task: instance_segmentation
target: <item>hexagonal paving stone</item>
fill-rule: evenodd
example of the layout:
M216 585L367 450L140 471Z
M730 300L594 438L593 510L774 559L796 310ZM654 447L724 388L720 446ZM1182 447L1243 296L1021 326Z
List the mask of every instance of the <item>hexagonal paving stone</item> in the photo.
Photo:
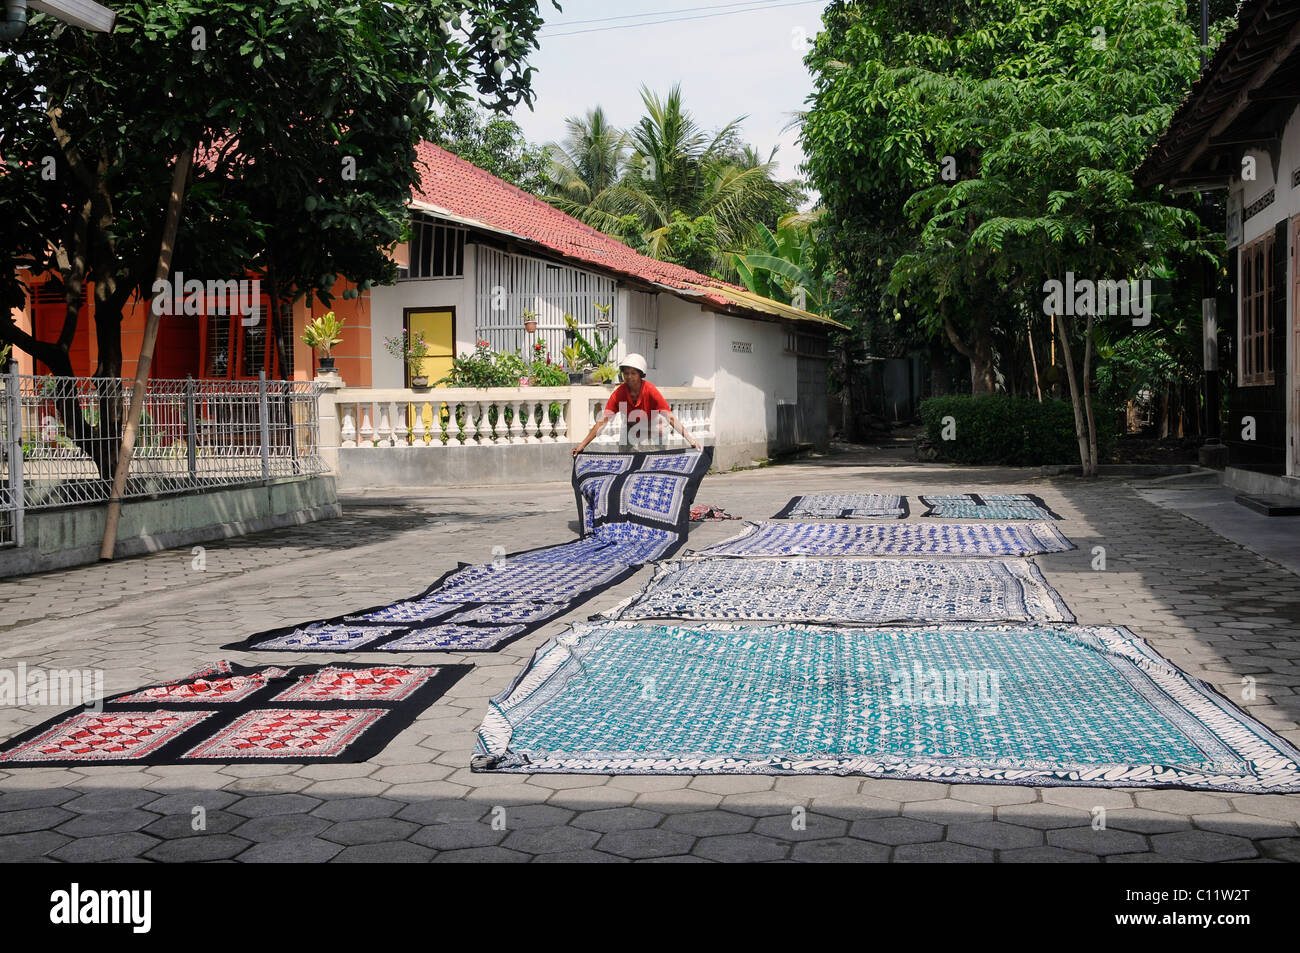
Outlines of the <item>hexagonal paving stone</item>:
M156 799L157 795L152 792L134 787L98 790L83 794L65 803L63 807L68 810L81 813L121 809L139 808Z
M998 859L1003 862L1022 863L1079 863L1098 862L1097 856L1055 847L1032 847L1020 849L1006 850L999 852Z
M1047 839L1048 845L1085 853L1092 853L1104 856L1115 854L1145 852L1150 849L1144 837L1137 833L1121 830L1109 829L1095 830L1089 825L1072 828L1047 831Z
M533 859L532 863L581 863L585 864L598 863L627 863L632 862L626 857L616 856L596 850L579 850L536 855Z
M555 826L544 828L534 828L510 831L502 843L501 847L530 854L537 854L585 849L593 847L602 835L598 832L566 826Z
M308 779L293 775L278 775L238 779L227 785L225 790L244 795L257 794L296 793L316 783Z
M150 859L165 862L202 862L233 858L252 845L250 841L227 834L214 834L190 837L166 841L150 850L144 855Z
M1232 812L1223 814L1193 815L1191 819L1197 828L1220 833L1256 839L1300 836L1300 831L1293 822Z
M15 810L0 814L0 835L5 835L52 829L69 820L84 816L72 813L56 806L47 806Z
M1293 795L1282 795L1260 794L1233 798L1232 804L1240 813L1272 818L1300 823L1300 799Z
M1134 807L1133 794L1126 791L1098 788L1051 787L1043 790L1043 801L1049 803L1071 808L1090 813L1098 806L1109 810Z
M237 860L246 863L322 863L328 861L344 849L341 845L315 838L278 840L256 844L238 855Z
M720 804L699 805L693 809L682 807L684 813L697 812L702 809L717 807L730 812L742 814L757 818L766 816L789 815L793 807L800 806L807 808L807 802L787 798L774 792L753 792L748 794L730 795L723 798ZM654 807L654 801L648 798L641 803L647 807Z
M69 838L51 831L37 831L5 836L0 836L0 863L11 863L35 861L70 842Z
M462 850L454 850L438 853L432 863L497 863L510 862L521 863L528 862L532 857L528 854L499 847L481 847Z
M755 819L749 816L720 809L693 813L668 815L661 824L662 828L697 837L742 833L751 830L755 823Z
M993 822L996 809L992 806L958 800L952 797L937 800L908 802L902 805L901 816L929 821L940 824L971 824L983 821Z
M903 844L894 849L893 861L897 863L985 863L994 861L994 855L991 851L945 841L916 844Z
M1284 839L1269 839L1261 841L1259 845L1266 856L1283 862L1300 863L1300 839L1294 838L1286 838ZM0 847L1 854L4 848Z
M1004 822L985 822L950 824L947 831L946 840L956 843L990 850L1023 848L1042 845L1043 837L1041 831Z
M300 813L308 813L322 803L319 799L299 794L276 794L266 795L247 796L229 806L229 812L249 817L267 816L277 814Z
M1222 813L1233 809L1228 796L1185 790L1161 790L1138 793L1135 798L1138 807L1151 810L1183 815Z
M321 838L348 846L404 840L418 829L417 824L392 818L372 818L370 819L341 821L334 824L321 833Z
M835 817L806 812L797 815L793 813L788 817L774 816L761 819L754 825L754 833L784 841L801 841L830 839L844 836L849 828L849 822Z
M799 842L793 848L789 857L795 861L813 863L875 863L888 861L890 849L882 845L845 837L832 838Z
M1151 837L1152 848L1158 853L1175 858L1183 858L1206 862L1217 862L1257 857L1259 853L1249 839L1200 830L1188 830L1164 834L1158 834Z
M759 862L784 859L789 851L789 845L773 839L752 833L712 836L702 838L697 841L691 853L702 858L723 862Z
M941 783L895 779L866 778L861 783L859 793L883 799L902 802L909 801L921 801L941 799L948 796L950 792L949 786Z
M547 800L546 804L564 809L582 812L618 807L627 807L632 804L636 796L635 792L603 785L569 789L553 793Z
M57 806L77 797L78 792L64 788L35 788L37 789L14 791L0 794L0 815L11 812L37 808Z
M435 852L425 846L405 841L387 842L347 847L331 860L336 863L427 863L435 856Z
M410 803L403 806L396 816L403 820L408 820L421 825L478 822L490 813L488 807L476 801L435 799Z
M326 801L311 812L311 815L333 821L360 820L391 817L399 812L405 805L399 801L376 797L358 797Z
M626 807L589 811L579 814L572 822L573 826L585 829L603 832L610 832L628 830L636 830L655 827L665 818L662 814L637 808Z
M1141 809L1107 811L1106 822L1108 829L1127 830L1147 834L1154 834L1190 830L1192 825L1187 817Z
M691 778L688 788L723 795L758 792L773 789L774 778L757 775L704 775Z
M1036 800L1035 789L1018 786L1007 785L960 784L951 788L952 796L961 800L993 806L997 806L1018 803L1028 803Z
M851 822L868 818L898 816L902 808L901 802L886 800L867 795L857 794L853 795L838 795L813 798L810 809L819 813L837 817Z
M301 792L308 796L322 799L329 798L342 798L372 796L379 796L386 791L390 784L370 778L349 778L345 779L335 779L313 782Z
M929 822L902 817L866 819L854 822L850 830L850 836L877 843L895 845L942 840L943 828L939 825Z
M159 819L157 815L146 811L133 809L99 811L76 815L70 820L60 826L59 831L70 836L77 837L122 833L142 829Z
M636 775L617 775L609 778L606 783L608 786L627 790L639 793L671 791L685 788L692 779L688 776Z
M723 796L694 789L682 789L659 792L642 793L638 795L634 803L638 807L663 813L696 811L718 806L723 800ZM732 795L727 798L743 799L748 798L767 798L771 800L779 800L780 796L770 792L753 792L748 794Z
M201 806L209 813L225 807L239 798L238 795L224 791L204 790L195 790L191 792L164 795L144 805L147 810L163 816L178 815L192 816L193 808Z
M439 851L444 851L493 846L498 844L508 835L506 830L493 830L490 825L473 821L463 821L443 824L436 824L424 827L411 836L409 840Z
M523 830L537 828L551 828L567 824L576 814L572 811L546 804L533 804L529 805L506 806L504 810L504 822L506 830Z
M253 842L289 840L310 840L330 826L330 821L319 817L297 814L287 814L248 819L232 830L234 835Z
M623 830L604 834L596 845L599 850L619 856L637 859L655 856L669 856L686 853L691 849L694 839L689 835L662 829L641 829L637 830Z
M144 832L164 840L190 837L199 834L209 834L228 833L245 821L244 817L224 811L204 809L203 813L197 815L188 811L158 818L142 829ZM196 829L196 824L202 825Z
M138 832L87 837L76 839L52 852L50 855L61 861L88 863L113 860L141 855L159 843L157 839Z
M1026 803L1001 806L997 808L997 820L1025 827L1031 827L1041 830L1067 828L1091 822L1091 816L1089 812L1082 809L1047 803Z

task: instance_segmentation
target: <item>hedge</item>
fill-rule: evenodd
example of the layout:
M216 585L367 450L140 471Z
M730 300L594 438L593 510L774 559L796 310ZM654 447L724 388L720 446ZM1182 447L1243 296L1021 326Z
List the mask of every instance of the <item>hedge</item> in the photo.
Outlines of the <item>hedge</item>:
M940 459L966 464L1028 466L1080 463L1071 402L1052 399L1040 403L1036 400L1002 395L975 396L955 395L930 398L921 403L920 414L930 440L937 449ZM1113 428L1105 414L1096 413L1099 460L1107 460L1114 438ZM954 418L953 439L943 440L944 417Z

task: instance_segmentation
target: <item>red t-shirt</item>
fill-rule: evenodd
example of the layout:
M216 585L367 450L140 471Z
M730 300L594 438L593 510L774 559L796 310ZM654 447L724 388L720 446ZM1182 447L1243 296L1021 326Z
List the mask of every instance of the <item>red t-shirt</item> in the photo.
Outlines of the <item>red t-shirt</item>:
M670 406L659 390L650 381L643 381L641 387L638 400L633 404L627 384L622 382L613 392L606 405L604 413L606 417L615 415L621 411L627 412L629 421L648 420L651 412L656 411L669 412Z

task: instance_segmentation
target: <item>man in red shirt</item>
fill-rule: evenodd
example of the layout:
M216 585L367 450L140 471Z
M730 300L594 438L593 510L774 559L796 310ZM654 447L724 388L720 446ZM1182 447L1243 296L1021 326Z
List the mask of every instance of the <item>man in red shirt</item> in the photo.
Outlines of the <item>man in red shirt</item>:
M623 382L612 393L601 416L584 439L573 448L572 455L576 457L620 411L626 415L629 428L633 432L649 435L649 423L651 419L665 420L697 450L700 445L691 437L670 409L669 405L659 390L645 378L647 366L643 356L633 353L624 358L620 365Z

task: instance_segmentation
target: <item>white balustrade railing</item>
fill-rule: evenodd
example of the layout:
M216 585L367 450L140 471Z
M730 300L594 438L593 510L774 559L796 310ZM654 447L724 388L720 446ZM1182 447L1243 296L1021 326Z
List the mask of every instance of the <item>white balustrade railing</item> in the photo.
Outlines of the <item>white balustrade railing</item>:
M424 447L433 448L575 443L583 439L599 416L611 391L598 385L565 387L390 389L342 388L322 395L322 445L346 448ZM706 388L667 388L660 389L688 433L701 444L713 437L713 392ZM622 415L593 442L602 446L628 443L628 431ZM650 439L668 447L684 445L685 440L666 426L664 436L650 435Z

